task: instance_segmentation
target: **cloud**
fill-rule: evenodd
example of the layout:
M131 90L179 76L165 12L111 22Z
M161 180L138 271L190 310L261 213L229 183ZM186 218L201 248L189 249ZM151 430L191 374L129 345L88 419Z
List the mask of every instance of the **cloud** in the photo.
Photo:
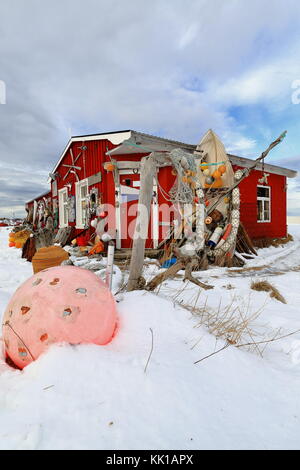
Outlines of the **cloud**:
M87 133L131 128L196 144L208 128L213 128L233 151L245 154L256 150L262 136L254 131L258 118L251 129L247 109L242 119L232 114L231 106L267 105L272 107L279 96L284 103L286 83L297 72L297 19L300 12L299 1L286 0L283 9L281 0L273 0L271 7L269 0L254 0L245 7L244 2L216 0L191 0L187 3L183 0L154 0L150 2L135 0L85 0L62 0L50 3L37 0L16 0L1 4L0 80L6 83L6 105L0 105L0 162L5 171L0 178L8 183L15 181L16 172L21 171L24 191L18 192L18 198L27 199L28 189L37 190L45 184L47 174L55 164L69 137L70 130L73 135ZM3 186L0 192L7 195L7 211L15 204L20 207L7 186ZM271 123L262 119L267 135Z

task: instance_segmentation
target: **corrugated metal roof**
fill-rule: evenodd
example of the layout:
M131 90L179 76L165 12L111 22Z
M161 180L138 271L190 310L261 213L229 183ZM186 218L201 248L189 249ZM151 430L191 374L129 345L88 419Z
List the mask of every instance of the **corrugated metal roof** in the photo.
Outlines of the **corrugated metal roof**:
M41 194L26 202L26 204L28 204L35 201L35 200L40 199L51 193L51 189L50 189L45 192Z
M270 164L265 162L264 167L264 171L272 173L286 176L290 178L293 178L297 176L297 171L296 171L279 166ZM234 155L228 154L229 160L230 158L231 163L242 167L248 168L252 166L254 162L254 160L248 158L236 156ZM263 166L261 162L257 164L255 169L259 170L263 170Z
M196 145L184 143L184 142L168 139L137 131L131 130L122 130L118 131L90 134L75 136L71 137L57 163L52 171L53 174L59 165L70 146L72 142L90 140L102 140L107 138L117 145L121 145L128 140L129 141L126 148L124 144L124 153L146 153L140 151L142 148L142 141L147 148L149 145L149 152L161 149L168 150L168 143L171 148L178 147L182 148L190 152L196 151ZM296 177L297 173L296 171L276 165L265 163L265 170L272 173L284 175L290 178ZM233 164L249 167L253 164L254 160L229 154L228 155ZM120 153L117 149L111 151L111 155ZM258 164L256 169L261 169L262 165ZM131 152L129 149L132 142ZM138 147L140 141L140 150Z

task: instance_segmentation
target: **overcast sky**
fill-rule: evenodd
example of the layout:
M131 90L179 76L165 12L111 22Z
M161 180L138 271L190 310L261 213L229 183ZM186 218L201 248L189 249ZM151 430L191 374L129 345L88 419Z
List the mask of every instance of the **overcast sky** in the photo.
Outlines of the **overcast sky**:
M228 151L251 158L256 156L284 130L288 130L287 140L268 156L268 162L300 170L300 134L299 130L300 104L292 104L292 93L296 102L300 101L300 2L296 0L55 0L49 2L38 0L0 0L0 104L3 98L4 82L6 86L6 103L0 105L0 215L23 215L24 202L47 189L47 177L71 135L127 129L133 129L196 144L208 128L213 128L223 140ZM289 180L289 214L300 215L300 179Z

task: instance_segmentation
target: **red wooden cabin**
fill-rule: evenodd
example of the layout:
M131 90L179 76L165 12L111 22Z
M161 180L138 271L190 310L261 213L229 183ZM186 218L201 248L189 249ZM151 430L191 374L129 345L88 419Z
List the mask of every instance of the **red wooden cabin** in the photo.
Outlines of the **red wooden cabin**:
M91 207L109 203L113 209L109 211L110 226L114 225L117 248L130 248L132 244L131 234L136 212L133 206L138 200L140 181L139 167L141 158L154 151L167 152L179 147L188 152L193 152L196 146L161 138L130 130L111 132L111 133L77 136L71 138L50 175L52 202L54 210L57 206L59 218L59 227L74 226L78 235L86 226L86 202L88 197ZM259 165L258 169L254 171L240 184L241 196L241 219L252 239L268 237L277 238L287 236L287 178L295 177L297 173L292 170L269 164ZM170 216L160 210L163 205L171 206L167 194L176 179L170 166L158 168L157 177L154 181L152 211L146 248L156 248L164 238L170 226ZM234 168L250 167L254 160L229 155Z
M25 208L28 213L31 212L33 215L34 221L33 219L34 224L37 223L40 216L39 211L42 210L43 214L46 207L50 208L51 211L52 207L52 194L51 190L48 190L35 198L30 200L26 202L25 207Z

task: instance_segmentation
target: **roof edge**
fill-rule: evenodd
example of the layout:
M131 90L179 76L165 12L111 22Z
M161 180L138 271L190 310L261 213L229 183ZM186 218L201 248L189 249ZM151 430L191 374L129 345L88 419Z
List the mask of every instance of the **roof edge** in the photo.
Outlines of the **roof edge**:
M297 176L297 171L276 165L265 163L264 165L260 162L259 161L254 169L262 171L264 166L264 170L271 172L269 173L277 174L288 177L289 178L293 178ZM250 159L245 157L241 157L234 155L227 153L229 154L227 154L231 162L232 163L238 165L243 166L246 168L252 167L255 160Z
M35 197L30 200L26 201L26 204L28 204L35 201L36 200L41 198L44 197L50 193L51 193L51 188L47 191L46 191L43 193Z

